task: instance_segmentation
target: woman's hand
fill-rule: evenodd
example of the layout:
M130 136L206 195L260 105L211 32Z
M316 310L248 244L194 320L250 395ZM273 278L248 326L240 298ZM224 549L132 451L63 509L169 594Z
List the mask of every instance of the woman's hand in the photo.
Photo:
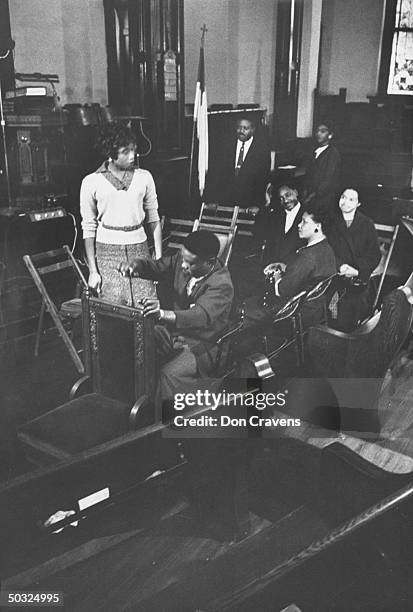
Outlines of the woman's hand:
M277 263L272 263L267 265L264 269L263 272L265 276L276 274L280 274L284 272L286 268L286 264L279 262L275 262Z
M102 281L101 276L98 272L90 272L89 275L88 282L88 286L98 294L100 294Z
M353 278L358 276L359 274L358 270L351 266L347 264L343 264L340 266L339 273L342 275L348 278Z

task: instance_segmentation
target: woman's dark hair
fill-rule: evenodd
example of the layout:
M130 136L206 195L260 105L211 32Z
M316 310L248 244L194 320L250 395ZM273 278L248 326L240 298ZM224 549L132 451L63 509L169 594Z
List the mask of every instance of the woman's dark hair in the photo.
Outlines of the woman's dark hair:
M136 137L129 127L119 122L113 122L104 127L99 134L97 142L97 146L100 151L106 158L110 157L116 159L120 148L125 147L132 143L136 144Z
M303 211L310 215L315 223L320 223L323 234L326 234L326 231L328 231L331 221L327 212L314 205L308 205Z

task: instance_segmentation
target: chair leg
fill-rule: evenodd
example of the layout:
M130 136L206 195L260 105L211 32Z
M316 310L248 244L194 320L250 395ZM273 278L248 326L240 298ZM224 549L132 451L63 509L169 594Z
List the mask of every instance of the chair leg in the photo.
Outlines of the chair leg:
M303 352L302 337L300 332L301 328L301 325L296 323L298 322L294 316L291 320L293 332L294 344L296 355L296 363L298 368L303 360Z
M301 361L300 365L303 365L305 361L305 338L308 331L304 331L303 324L301 314L299 314L298 319L298 332L300 347L300 357Z
M45 310L46 310L45 302L42 300L41 308L40 310L38 324L36 333L35 346L34 353L35 357L38 357L39 353L40 342L42 331L43 333L43 327Z

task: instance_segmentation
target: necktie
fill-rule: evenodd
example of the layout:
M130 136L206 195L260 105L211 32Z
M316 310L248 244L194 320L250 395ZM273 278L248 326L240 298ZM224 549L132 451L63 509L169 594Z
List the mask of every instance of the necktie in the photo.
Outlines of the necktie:
M235 172L237 175L243 163L244 159L244 145L245 143L243 142L239 152L238 158L235 170Z

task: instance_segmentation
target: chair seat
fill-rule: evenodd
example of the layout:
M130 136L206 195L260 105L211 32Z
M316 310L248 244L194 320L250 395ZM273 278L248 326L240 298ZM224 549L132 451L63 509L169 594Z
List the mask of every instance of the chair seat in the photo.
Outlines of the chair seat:
M62 303L60 309L60 314L67 317L74 319L80 318L82 314L82 306L80 298L75 298Z
M24 446L48 448L54 449L58 452L50 453L57 457L61 455L72 455L119 437L128 431L129 423L128 419L131 407L127 404L93 392L66 403L22 426L18 432L18 437Z

